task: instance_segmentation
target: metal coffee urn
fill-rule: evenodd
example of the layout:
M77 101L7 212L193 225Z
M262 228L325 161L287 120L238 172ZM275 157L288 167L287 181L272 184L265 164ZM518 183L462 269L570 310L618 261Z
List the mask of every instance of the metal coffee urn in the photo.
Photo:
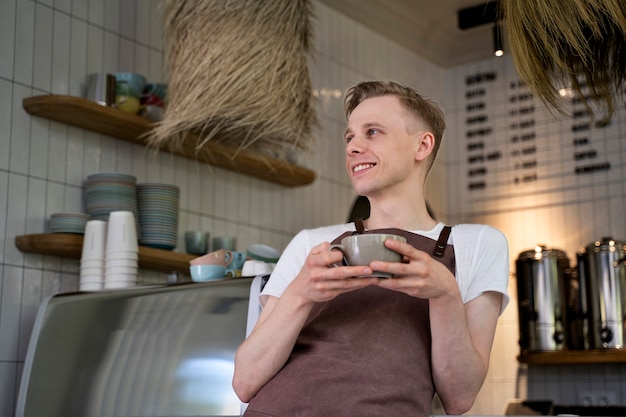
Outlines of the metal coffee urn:
M566 331L567 319L566 299L569 282L565 272L569 269L569 260L563 251L549 248L543 245L538 245L535 249L522 252L516 261L516 269L518 296L518 304L520 339L519 343L522 351L548 351L561 350L565 348L567 339Z
M577 254L578 262L578 274L586 288L587 303L590 314L590 320L589 343L591 348L624 348L624 342L626 303L626 267L625 262L626 244L615 240L610 237L605 237L600 240L592 243L584 248Z

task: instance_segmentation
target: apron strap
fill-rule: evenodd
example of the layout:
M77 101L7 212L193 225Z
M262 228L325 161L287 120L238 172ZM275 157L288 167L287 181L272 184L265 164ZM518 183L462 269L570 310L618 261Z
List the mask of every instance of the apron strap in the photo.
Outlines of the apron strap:
M451 232L451 226L444 226L441 232L433 252L433 256L441 258L443 257L447 246L447 241Z
M363 223L363 219L359 218L354 221L356 230L355 234L361 234L365 232L365 228Z
M445 225L440 234L437 242L433 251L433 256L435 257L442 258L446 252L447 242L451 232L451 227ZM363 219L355 219L354 222L356 231L352 234L361 234L365 232L365 228L363 223Z

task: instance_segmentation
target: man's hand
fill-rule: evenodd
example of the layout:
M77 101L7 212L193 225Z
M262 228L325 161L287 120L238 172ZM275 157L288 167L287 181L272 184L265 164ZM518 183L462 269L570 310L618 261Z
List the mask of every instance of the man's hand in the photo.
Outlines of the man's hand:
M344 254L338 250L329 251L330 243L325 242L314 247L309 254L300 272L285 291L292 296L298 296L306 302L322 302L331 300L340 294L348 292L378 283L379 278L356 278L360 276L372 274L372 269L368 266L332 266L341 264Z
M461 296L455 278L445 265L434 259L426 252L419 250L408 244L388 238L385 242L386 247L399 253L404 256L404 263L393 263L377 261L370 262L370 268L374 270L393 274L393 278L379 280L378 285L384 288L405 293L413 297L425 299L436 298L452 294Z

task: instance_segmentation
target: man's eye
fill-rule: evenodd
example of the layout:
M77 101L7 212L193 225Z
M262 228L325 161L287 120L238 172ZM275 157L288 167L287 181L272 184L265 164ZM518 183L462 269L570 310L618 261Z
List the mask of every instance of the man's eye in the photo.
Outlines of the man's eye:
M367 132L368 136L377 135L375 134L379 133L379 130L378 129L369 129Z
M346 138L345 136L345 141L346 143L350 143L351 139L352 141L353 136L347 136Z

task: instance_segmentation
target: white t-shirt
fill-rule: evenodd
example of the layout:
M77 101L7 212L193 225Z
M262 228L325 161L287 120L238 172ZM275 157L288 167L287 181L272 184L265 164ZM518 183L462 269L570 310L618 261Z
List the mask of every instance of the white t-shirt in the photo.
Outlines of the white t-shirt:
M494 291L503 294L502 312L508 304L509 300L508 290L509 264L508 242L503 233L491 226L476 224L461 224L452 227L452 231L447 243L454 246L455 256L455 274L464 304L470 301L487 291ZM354 222L312 229L302 230L291 241L281 256L260 296L263 305L268 296L280 297L287 287L300 271L311 249L321 243L326 241L330 242L345 232L355 230ZM410 231L436 241L445 224L439 222L434 228L428 231Z

